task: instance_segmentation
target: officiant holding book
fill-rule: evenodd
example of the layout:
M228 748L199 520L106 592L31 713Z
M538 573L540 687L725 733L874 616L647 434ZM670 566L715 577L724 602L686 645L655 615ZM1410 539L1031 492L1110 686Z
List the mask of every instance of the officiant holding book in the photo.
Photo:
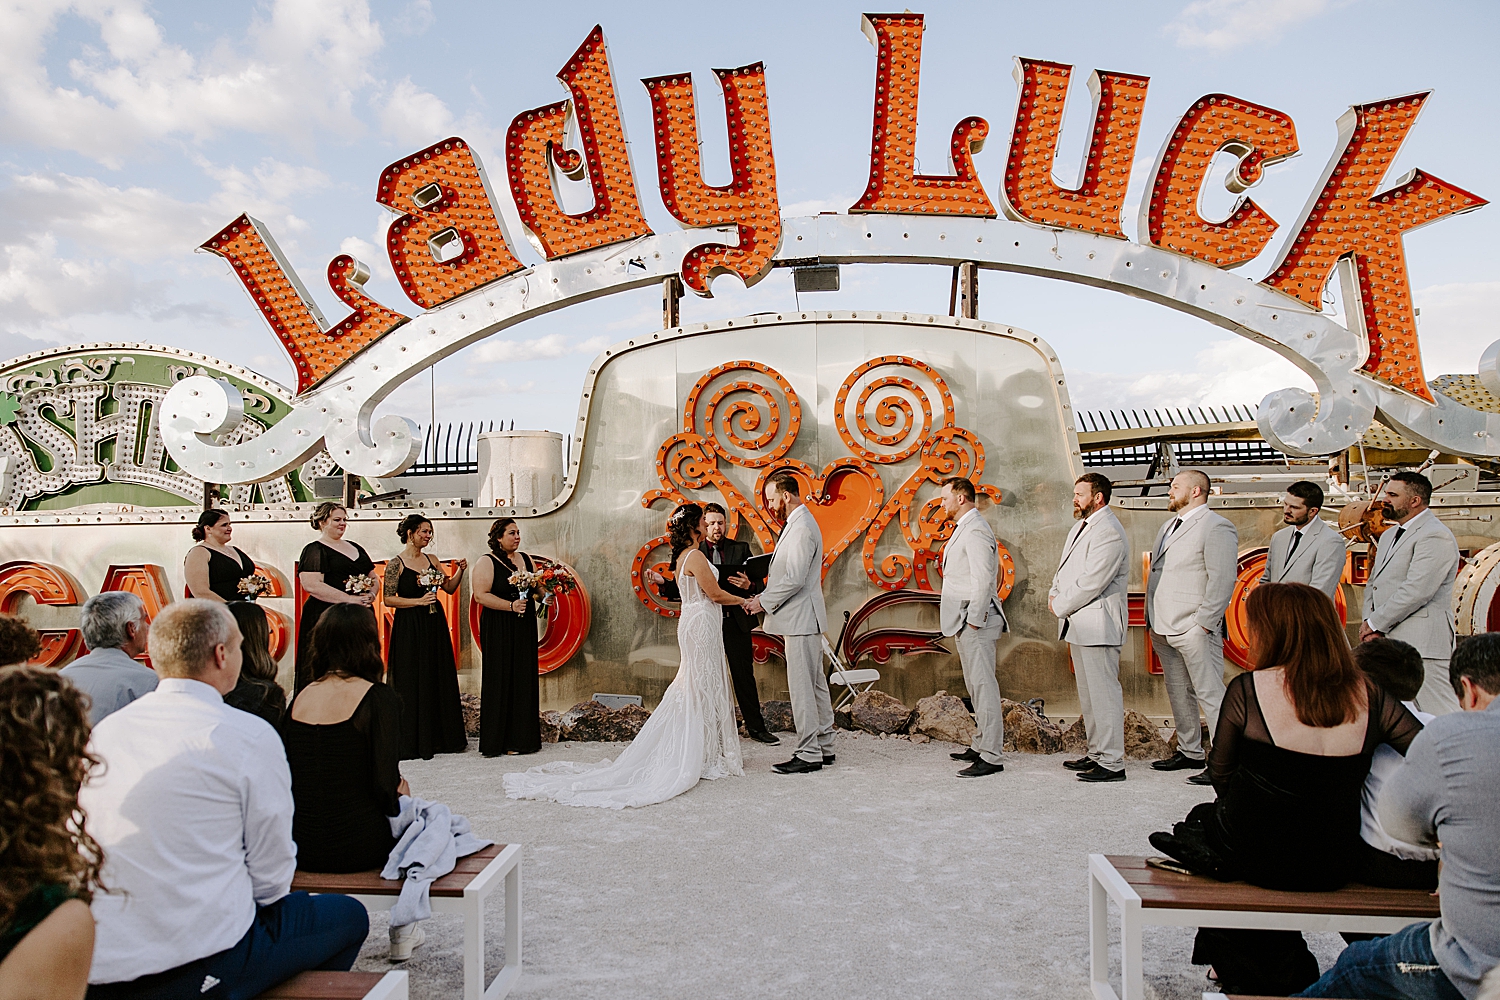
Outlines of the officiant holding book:
M758 620L736 604L722 607L724 645L736 698L749 737L766 744L778 745L781 741L769 731L762 716L754 671L753 644L751 634ZM751 558L750 545L726 537L727 517L725 509L717 503L706 503L702 523L704 537L699 548L718 569L721 587L733 595L747 597L764 590L764 575L755 581L744 571ZM663 598L672 601L680 600L676 584L651 571L647 578L655 585Z

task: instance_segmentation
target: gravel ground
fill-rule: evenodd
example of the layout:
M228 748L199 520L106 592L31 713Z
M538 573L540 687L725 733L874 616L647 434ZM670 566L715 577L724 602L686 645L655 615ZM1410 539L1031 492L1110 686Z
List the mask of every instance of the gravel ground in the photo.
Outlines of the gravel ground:
M402 765L416 795L446 802L486 838L523 845L524 973L512 997L631 1000L833 997L884 998L1087 997L1087 853L1150 854L1146 836L1178 819L1212 791L1185 784L1182 772L1160 773L1133 761L1125 783L1094 785L1079 782L1061 766L1064 756L1007 755L1005 772L981 779L958 780L951 745L838 733L837 764L811 775L776 775L769 768L790 755L790 736L781 749L745 741L746 775L700 784L671 801L642 809L616 811L505 799L500 775L552 760L595 760L617 754L621 744L549 744L540 754L485 760L473 752ZM1144 948L1148 997L1194 1000L1212 986L1190 962L1192 930L1147 927ZM458 997L462 986L461 918L444 916L427 922L428 940L408 964L412 998ZM372 932L356 969L387 970L385 914L372 914ZM488 916L486 962L494 969L503 961L503 904L497 893ZM1335 934L1317 934L1309 941L1326 970L1343 944Z

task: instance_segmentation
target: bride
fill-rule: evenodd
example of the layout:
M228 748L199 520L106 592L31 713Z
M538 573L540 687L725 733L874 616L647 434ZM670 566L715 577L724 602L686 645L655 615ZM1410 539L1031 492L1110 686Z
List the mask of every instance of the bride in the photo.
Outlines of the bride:
M551 799L562 804L620 809L662 802L692 788L699 780L744 774L722 634L722 614L718 606L748 603L718 587L716 569L697 547L702 538L702 507L688 502L675 509L668 522L674 568L682 601L677 633L682 660L677 675L635 740L612 763L607 759L594 764L555 762L504 776L503 783L509 798Z

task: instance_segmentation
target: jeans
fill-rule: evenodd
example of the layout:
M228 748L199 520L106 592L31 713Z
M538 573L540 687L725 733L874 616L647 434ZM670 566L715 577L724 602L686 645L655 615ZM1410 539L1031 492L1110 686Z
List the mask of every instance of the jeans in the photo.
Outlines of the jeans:
M123 1000L136 998L165 1000L249 1000L299 973L312 969L342 971L350 970L368 933L368 915L363 905L351 897L333 894L313 895L299 891L259 909L244 937L231 948L175 968L127 982L90 985L86 1000Z
M1303 997L1357 997L1369 1000L1463 1000L1463 996L1437 965L1430 943L1430 921L1411 925L1389 936L1350 944L1340 955L1334 967L1304 992L1296 995Z

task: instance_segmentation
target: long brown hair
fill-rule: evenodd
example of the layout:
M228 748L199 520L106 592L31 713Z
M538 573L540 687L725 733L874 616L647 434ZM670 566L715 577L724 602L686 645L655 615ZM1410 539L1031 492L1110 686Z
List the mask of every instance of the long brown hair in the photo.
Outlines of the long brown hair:
M20 903L39 884L67 885L85 902L91 900L93 889L100 886L101 849L86 829L85 817L78 807L78 793L90 770L101 762L86 750L90 732L85 698L55 671L25 666L0 668L0 929L9 927Z
M1356 720L1366 692L1364 676L1355 665L1344 628L1333 602L1323 591L1301 583L1264 583L1253 590L1246 604L1247 624L1256 669L1283 668L1286 688L1299 721L1310 727L1329 728Z
M266 611L256 603L242 601L228 603L227 608L235 618L242 634L242 672L255 679L274 682L277 678L278 667L270 652L270 632Z
M361 678L379 684L385 666L381 656L380 641L374 616L367 607L351 604L336 604L324 611L313 630L311 638L311 674L314 681L330 675L347 678Z

